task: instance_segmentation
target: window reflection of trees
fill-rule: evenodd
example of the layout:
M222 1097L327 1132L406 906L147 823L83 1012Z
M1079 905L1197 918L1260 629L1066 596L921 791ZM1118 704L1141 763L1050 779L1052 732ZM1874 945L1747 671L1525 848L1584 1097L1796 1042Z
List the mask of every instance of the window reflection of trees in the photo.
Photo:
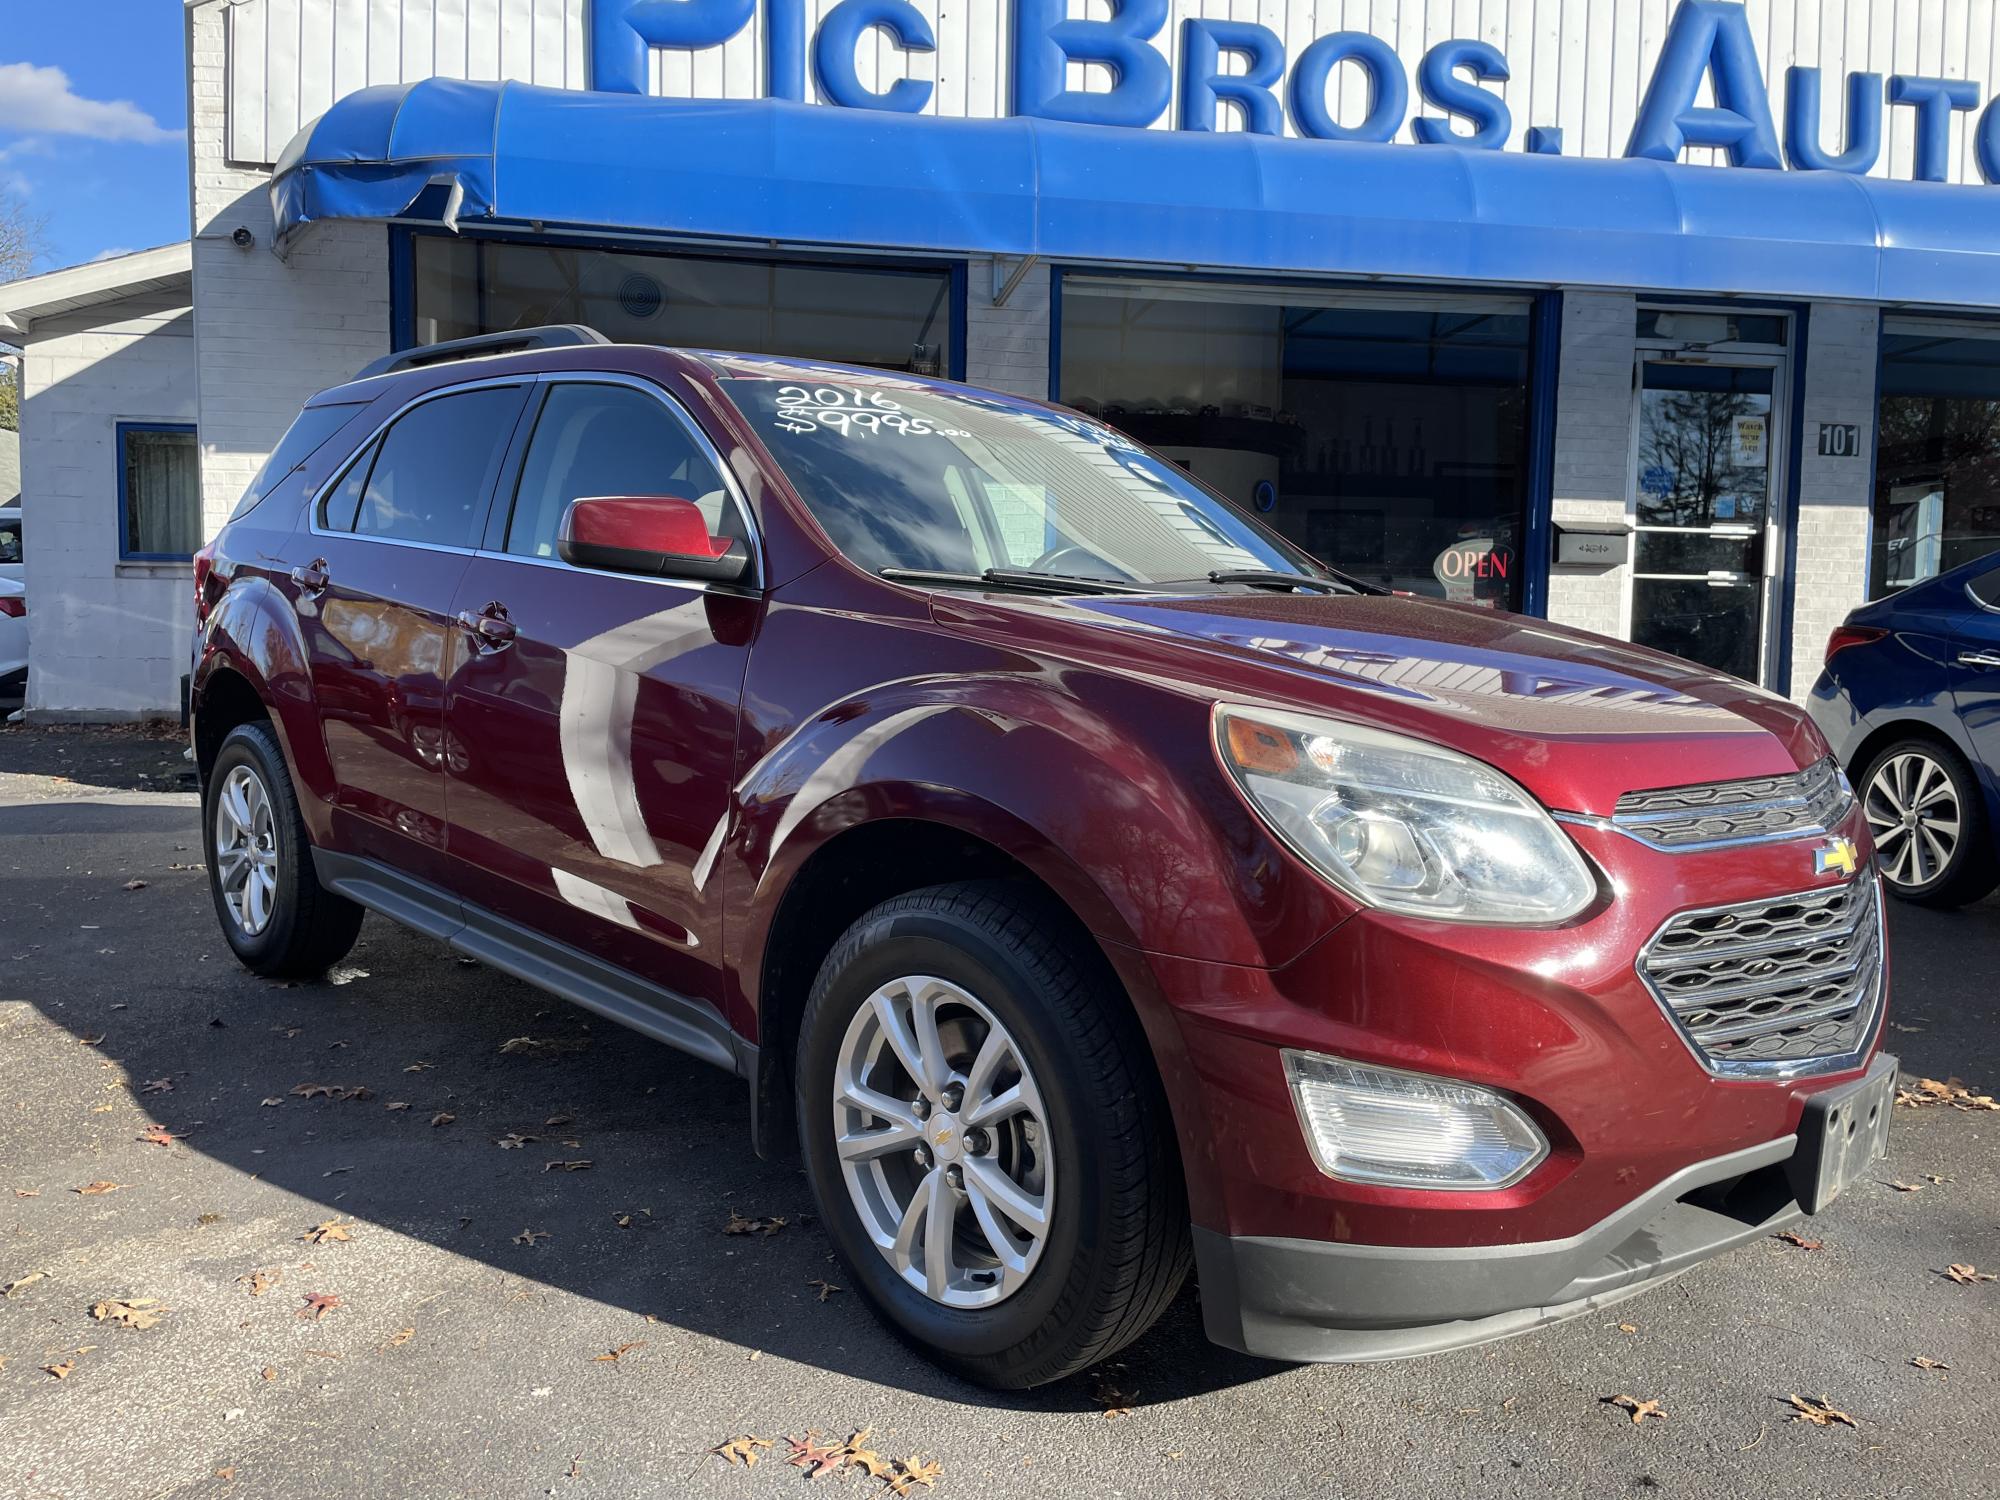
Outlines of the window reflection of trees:
M1734 494L1755 510L1724 518L1732 523L1761 523L1767 472L1763 466L1738 466L1733 460L1738 419L1768 417L1768 398L1744 392L1686 391L1648 391L1645 396L1640 458L1640 471L1663 470L1670 476L1672 488L1665 496L1640 486L1639 524L1678 527L1706 527L1715 521L1714 506L1718 496Z
M2000 548L2000 398L1885 395L1879 404L1875 530L1874 592L1910 585ZM1942 496L1941 506L1927 516L1919 500L1906 497L1919 487Z

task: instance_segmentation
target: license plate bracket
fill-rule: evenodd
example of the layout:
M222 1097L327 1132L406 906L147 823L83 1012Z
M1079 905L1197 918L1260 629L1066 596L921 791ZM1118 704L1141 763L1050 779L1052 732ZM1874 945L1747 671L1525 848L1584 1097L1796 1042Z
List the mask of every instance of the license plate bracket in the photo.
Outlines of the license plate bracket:
M1797 1133L1798 1146L1791 1162L1791 1186L1804 1212L1816 1215L1833 1202L1848 1183L1886 1154L1899 1069L1897 1058L1881 1053L1860 1080L1808 1096Z

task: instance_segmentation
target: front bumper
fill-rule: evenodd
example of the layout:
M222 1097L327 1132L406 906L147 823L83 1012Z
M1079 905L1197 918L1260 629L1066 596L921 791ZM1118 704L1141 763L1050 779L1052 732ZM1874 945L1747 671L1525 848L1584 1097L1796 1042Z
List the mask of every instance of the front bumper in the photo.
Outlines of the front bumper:
M1502 1339L1605 1307L1638 1294L1721 1252L1784 1227L1824 1202L1822 1163L1827 1147L1790 1135L1684 1167L1578 1234L1559 1239L1465 1247L1367 1245L1194 1230L1205 1330L1214 1342L1254 1355L1283 1360L1366 1362L1433 1354ZM1856 1089L1893 1081L1896 1059L1879 1055ZM1886 1140L1886 1101L1874 1147Z

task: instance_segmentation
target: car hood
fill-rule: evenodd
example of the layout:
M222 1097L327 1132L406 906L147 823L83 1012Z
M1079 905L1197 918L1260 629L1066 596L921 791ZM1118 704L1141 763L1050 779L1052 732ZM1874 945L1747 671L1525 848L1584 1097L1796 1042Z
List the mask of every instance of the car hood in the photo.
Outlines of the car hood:
M1115 635L1119 662L1159 676L1164 670L1218 696L1324 712L1441 742L1494 764L1557 809L1607 814L1623 791L1783 773L1807 766L1828 752L1804 711L1753 684L1659 653L1525 616L1407 596L1331 596L1260 593L1169 598L1105 596L987 601L1092 636Z

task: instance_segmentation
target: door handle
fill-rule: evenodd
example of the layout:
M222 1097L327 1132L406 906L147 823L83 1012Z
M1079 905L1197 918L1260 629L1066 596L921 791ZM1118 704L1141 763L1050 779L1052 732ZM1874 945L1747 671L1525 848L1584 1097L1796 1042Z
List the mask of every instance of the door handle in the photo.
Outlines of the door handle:
M1958 663L1963 666L1994 668L2000 668L2000 655L1982 652L1960 653L1957 659Z
M324 592L330 585L330 576L327 570L326 558L316 558L311 563L291 569L290 573L291 581L306 594L316 596Z
M476 649L482 652L496 652L512 644L517 632L503 605L491 603L477 615L463 611L456 616L456 623L471 639Z

